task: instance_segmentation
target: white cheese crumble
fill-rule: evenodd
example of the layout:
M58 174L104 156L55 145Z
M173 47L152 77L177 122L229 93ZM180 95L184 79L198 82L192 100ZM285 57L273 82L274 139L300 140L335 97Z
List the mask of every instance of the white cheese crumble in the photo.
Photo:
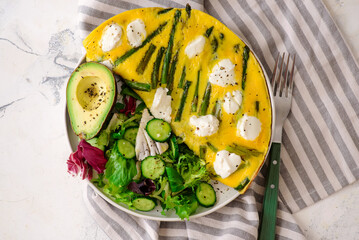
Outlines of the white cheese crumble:
M202 52L203 51L206 40L204 36L200 35L195 39L188 43L188 44L185 49L185 53L188 57L190 59L196 56Z
M149 121L154 118L149 113L147 109L144 109L142 114L142 118L141 119L140 124L136 138L135 148L136 156L137 160L141 161L147 157L150 156L154 156L158 154L161 154L166 151L169 147L168 143L164 142L165 143L160 143L155 141L151 139L145 129L148 122Z
M224 102L223 105L224 109L228 114L232 114L236 113L239 109L241 105L242 101L242 95L240 91L238 90L236 90L232 92L233 93L227 92L224 98Z
M231 175L231 174L237 170L242 161L240 156L235 154L236 153L231 153L225 150L222 150L218 152L217 151L216 158L213 164L215 172L222 178L226 178Z
M237 128L237 134L247 140L253 141L254 140L258 137L261 131L261 123L259 119L253 116L249 116L246 114L244 114L242 118L238 121Z
M117 46L121 42L122 30L121 26L115 23L113 23L111 24L105 28L100 41L100 47L102 48L103 52L107 52L111 50Z
M141 45L147 34L146 31L144 22L140 19L136 19L127 25L127 30L126 28L127 33L127 37L129 44L133 47L137 47Z
M215 117L212 115L207 115L203 116L199 116L201 117L193 116L190 119L190 124L195 127L195 134L201 137L208 136L215 134L218 131L219 127L219 120Z
M152 105L150 110L153 115L157 118L159 118L165 120L165 121L170 123L171 121L171 114L172 110L171 105L171 96L167 95L168 89L166 88L158 87L156 91Z
M111 61L112 60L106 60L99 63L101 63L101 64L107 67L111 70L112 70L114 66Z
M215 84L220 86L225 87L229 85L233 85L236 84L234 68L235 66L231 61L230 59L223 59L214 66L211 73L210 72L209 81L213 84Z

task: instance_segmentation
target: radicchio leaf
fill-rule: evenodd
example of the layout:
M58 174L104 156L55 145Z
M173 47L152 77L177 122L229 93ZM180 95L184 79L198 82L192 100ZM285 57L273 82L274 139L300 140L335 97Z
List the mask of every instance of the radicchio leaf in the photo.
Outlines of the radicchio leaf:
M131 96L128 96L128 101L126 97L126 95L123 99L125 106L125 108L120 110L121 113L125 113L127 116L129 113L134 114L136 109L136 99Z
M84 140L80 140L82 141L79 143L78 149L81 148L82 150L83 157L98 173L102 173L104 172L107 161L107 160L104 156L104 152L100 149L91 145Z
M88 178L87 179L91 180L93 175L93 168L99 173L103 173L104 172L107 160L104 156L104 152L97 148L92 146L84 140L81 140L77 148L76 152L70 154L69 160L67 162L68 168L68 172L74 176L81 174L82 179Z
M141 194L147 196L151 194L155 189L156 191L156 187L154 183L151 179L146 179L139 183L133 182L132 182L128 185L128 189L133 192L139 194Z

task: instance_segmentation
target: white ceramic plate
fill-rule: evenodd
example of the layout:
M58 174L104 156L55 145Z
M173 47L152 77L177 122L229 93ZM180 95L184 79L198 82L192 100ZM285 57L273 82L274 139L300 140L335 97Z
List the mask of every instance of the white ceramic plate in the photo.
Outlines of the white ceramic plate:
M128 213L134 216L152 220L163 221L181 221L181 219L176 215L174 210L166 211L166 215L161 214L162 209L159 205L153 210L149 212L143 212L135 210L130 209L124 204L115 202L104 194L101 190L97 188L94 184L87 180L88 184L102 197L111 204L119 209ZM199 217L204 216L213 212L219 209L229 203L240 195L238 191L221 183L217 181L210 182L216 191L217 201L215 205L209 208L199 206L195 214L189 217L190 220ZM76 151L78 143L78 138L72 130L70 120L68 114L67 107L65 113L65 118L67 129L67 134L70 145L72 150ZM274 109L273 98L268 77L265 72L262 65L258 60L257 56L255 56L260 64L266 79L268 91L271 100L272 112L272 133L274 129ZM76 68L86 60L84 55L77 64ZM271 145L272 140L271 138L269 146ZM269 150L266 156L267 157Z

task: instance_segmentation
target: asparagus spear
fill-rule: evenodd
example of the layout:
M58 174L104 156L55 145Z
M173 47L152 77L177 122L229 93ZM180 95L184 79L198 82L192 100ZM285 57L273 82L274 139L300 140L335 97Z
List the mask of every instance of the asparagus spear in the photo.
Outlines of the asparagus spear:
M156 48L156 46L151 43L151 44L148 49L145 53L144 57L142 59L138 65L136 69L136 72L140 74L143 74Z
M168 80L167 87L169 91L169 95L170 94L173 88L174 78L175 73L176 69L176 67L178 60L179 51L178 49L175 55L172 60L171 65L169 72L169 76Z
M120 57L115 60L114 65L117 66L131 56L140 49L142 48L148 43L156 36L160 33L167 24L167 22L164 22L145 39L140 46L133 48L129 50L124 54Z
M247 72L246 74L247 67L247 63L249 58L249 54L250 50L249 50L248 46L245 46L243 52L242 57L243 55L243 63L242 80L242 87L243 91L245 88L246 78Z
M240 44L236 44L235 46L234 44L233 50L236 52L234 53L238 53L240 49Z
M250 181L251 180L247 177L242 181L241 182L235 189L239 191L240 191L245 188L245 187Z
M202 71L198 70L197 79L197 81L195 91L192 102L191 109L192 112L196 112L197 111L198 99L199 82L200 78L200 72Z
M204 145L200 145L199 153L199 157L202 159L204 159L207 149L208 148Z
M167 9L160 10L157 14L159 15L164 14L172 10L174 8L165 8Z
M208 28L205 33L204 35L208 38L209 38L213 30L214 26L213 26L209 28Z
M163 67L162 68L161 83L167 84L167 77L169 69L169 65L172 53L174 38L176 27L178 23L179 19L181 15L181 11L179 10L177 10L174 15L174 18L169 40L164 59Z
M130 88L126 86L125 86L123 87L122 88L120 93L122 96L126 95L134 97L135 99L143 101L139 95Z
M217 51L218 47L218 41L216 37L214 37L214 38L211 42L212 49L212 53L215 53Z
M263 153L255 149L252 149L248 148L235 144L232 145L226 147L227 152L228 151L236 154L242 156L240 157L247 158L253 156L259 156Z
M221 111L222 113L221 105L221 101L219 100L217 100L214 106L212 111L212 115L214 115L219 121L221 118Z
M259 111L259 104L260 102L259 101L255 101L255 109L257 114Z
M146 83L139 83L141 82L132 81L124 79L124 81L127 85L133 89L144 91L148 91L147 92L151 90L151 85Z
M186 10L188 17L189 19L191 15L191 7L187 2L186 6Z
M218 150L214 145L209 142L206 143L209 148L214 152L218 152Z
M161 62L165 49L166 48L162 47L158 50L158 52L155 63L154 62L153 71L151 77L151 81L152 89L154 89L156 88L159 76L159 71Z
M184 107L188 93L188 90L191 84L191 82L190 81L186 81L181 99L179 109L178 107L178 111L176 115L175 120L177 122L181 121L181 117L183 112Z
M206 115L207 109L209 104L211 89L211 84L212 83L208 82L206 87L202 102L200 108L199 115L201 116Z
M182 72L180 80L178 86L178 88L183 88L184 80L186 76L186 66L184 66L182 70Z

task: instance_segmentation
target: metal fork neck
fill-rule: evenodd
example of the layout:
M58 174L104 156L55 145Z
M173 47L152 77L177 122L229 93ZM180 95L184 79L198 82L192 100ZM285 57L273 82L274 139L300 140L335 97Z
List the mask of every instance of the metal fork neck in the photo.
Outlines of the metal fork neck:
M276 124L273 134L273 138L272 142L274 142L281 143L282 141L282 132L283 126L277 126Z

